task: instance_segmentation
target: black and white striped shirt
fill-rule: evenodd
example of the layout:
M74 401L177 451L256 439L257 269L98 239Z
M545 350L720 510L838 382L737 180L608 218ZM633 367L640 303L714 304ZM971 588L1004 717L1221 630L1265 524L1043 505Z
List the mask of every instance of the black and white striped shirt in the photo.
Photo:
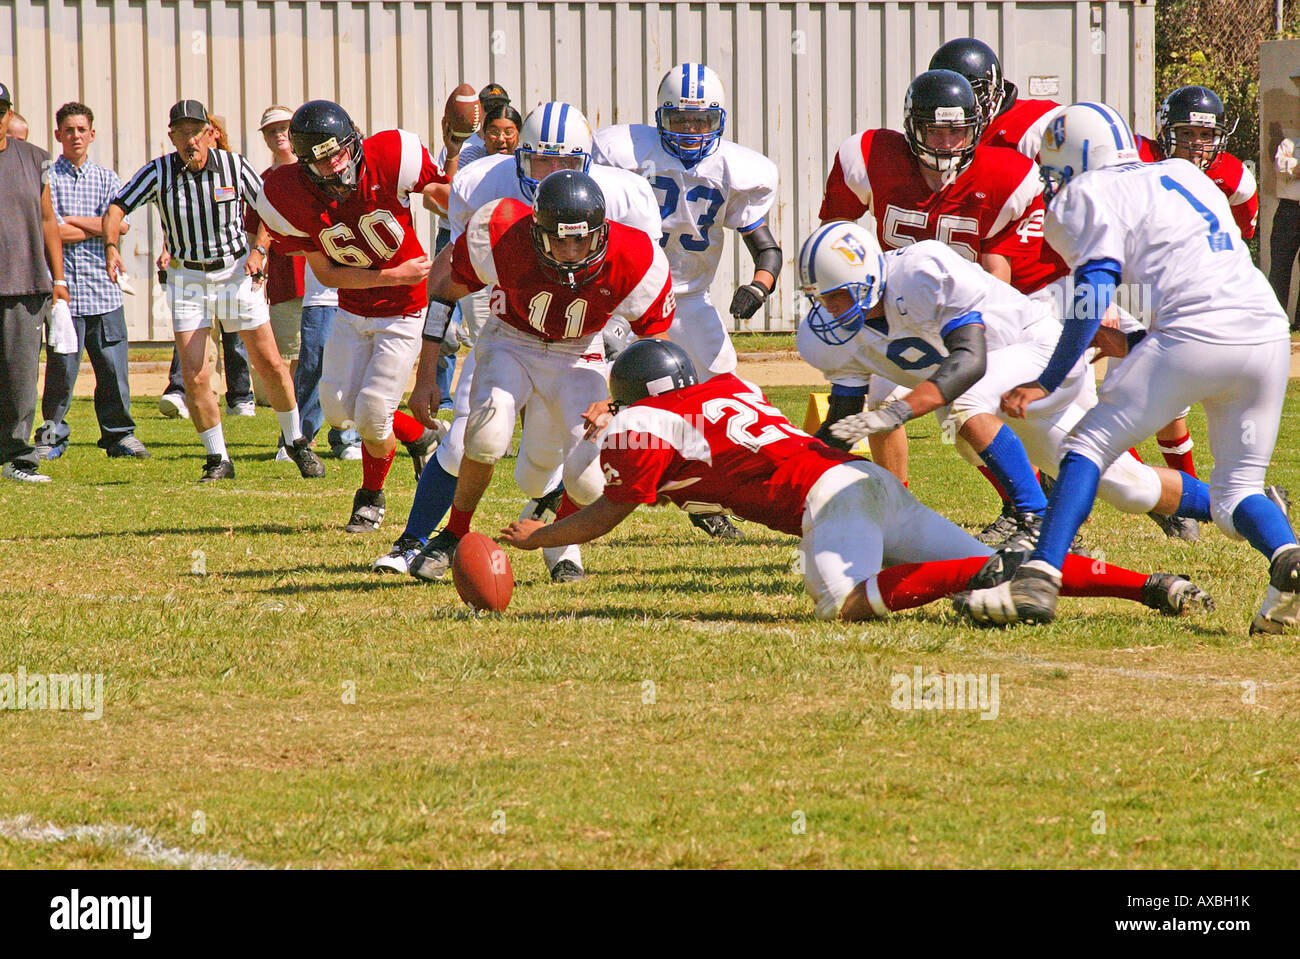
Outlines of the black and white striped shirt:
M244 202L252 206L262 189L262 179L242 155L211 148L204 168L196 173L189 171L175 152L152 160L138 171L111 201L129 213L148 201L154 201L160 211L167 249L177 260L206 261L242 255L246 248L243 220Z

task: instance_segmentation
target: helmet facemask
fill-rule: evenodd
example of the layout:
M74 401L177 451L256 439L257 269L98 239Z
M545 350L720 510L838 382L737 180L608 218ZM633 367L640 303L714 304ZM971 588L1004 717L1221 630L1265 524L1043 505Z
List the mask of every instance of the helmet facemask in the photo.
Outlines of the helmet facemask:
M295 150L300 165L308 178L328 196L338 201L346 200L357 190L364 162L360 133L355 131L340 143L335 137L310 145L309 152L299 153ZM348 155L347 163L339 169L323 175L316 166L333 159L344 152Z
M879 277L868 275L864 280L845 284L826 290L819 290L811 286L804 287L802 291L812 305L807 320L810 331L824 342L833 345L842 345L850 341L861 329L866 319L866 315L880 299ZM852 306L840 313L833 316L820 298L839 291L845 291L852 299Z
M569 150L562 144L550 144L540 143L536 148L526 147L522 144L515 150L517 174L525 196L532 199L541 180L553 172L566 169L588 172L591 160L590 153ZM538 158L546 163L547 168L540 170L535 169Z
M531 234L537 257L542 267L563 285L571 289L576 289L593 279L602 268L607 249L609 226L605 221L593 231L586 222L556 224L558 234L553 234L544 229L534 217ZM578 260L572 262L557 258L557 247L576 237L590 237L587 252Z
M943 175L946 182L951 182L972 162L982 129L982 122L976 117L967 117L961 107L940 107L935 109L933 119L920 116L908 116L905 121L905 128L912 151L924 166Z
M678 158L687 166L692 166L716 151L725 127L726 110L719 107L682 107L680 99L677 106L661 106L656 110L655 119L661 141L666 152Z

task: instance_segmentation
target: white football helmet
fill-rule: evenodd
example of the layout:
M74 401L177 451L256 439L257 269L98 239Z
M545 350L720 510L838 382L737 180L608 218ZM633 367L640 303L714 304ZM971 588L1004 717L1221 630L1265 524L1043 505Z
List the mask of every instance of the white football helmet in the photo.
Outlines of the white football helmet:
M555 101L542 104L530 113L524 121L516 150L517 174L524 194L529 200L533 200L538 183L547 175L560 169L574 169L587 172L591 163L592 131L586 117L575 107L563 102ZM547 169L534 171L535 157L558 158L547 162Z
M673 67L662 79L657 92L655 120L664 149L688 166L694 165L717 149L725 128L725 91L718 75L704 64L687 62Z
M801 290L812 302L812 309L807 319L810 330L820 339L831 345L840 345L849 341L862 327L866 313L880 301L884 287L884 260L880 245L872 232L854 223L838 221L823 225L804 241L798 259ZM851 307L835 316L830 315L817 297L841 290L847 291L854 301Z
M1129 125L1117 111L1102 103L1084 102L1070 105L1057 112L1045 129L1039 156L1040 172L1044 185L1044 202L1048 203L1071 178L1098 168L1140 161L1138 148Z

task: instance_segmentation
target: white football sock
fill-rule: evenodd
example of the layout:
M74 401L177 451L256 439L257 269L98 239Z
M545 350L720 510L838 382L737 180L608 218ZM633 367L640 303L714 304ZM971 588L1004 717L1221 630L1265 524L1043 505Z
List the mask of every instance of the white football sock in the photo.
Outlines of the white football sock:
M299 410L296 406L287 412L275 411L286 445L291 446L301 435L301 428Z
M218 423L217 425L205 431L199 432L199 437L209 455L219 455L224 460L229 459L224 439L222 424Z

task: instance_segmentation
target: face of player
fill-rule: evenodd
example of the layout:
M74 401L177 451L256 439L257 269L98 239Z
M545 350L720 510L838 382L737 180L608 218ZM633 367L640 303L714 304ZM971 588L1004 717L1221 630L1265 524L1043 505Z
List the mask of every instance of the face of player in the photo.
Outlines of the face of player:
M967 148L974 144L975 132L974 127L968 126L962 127L946 124L922 123L919 130L920 138L923 144L933 150L943 153L953 153Z
M206 163L209 148L208 125L199 121L187 120L179 123L169 129L169 138L187 167L196 171L202 169Z
M838 289L815 297L823 308L833 317L838 317L850 310L856 304L853 297L846 289Z
M330 156L312 163L313 170L322 177L327 177L340 174L348 168L351 157L349 149L340 149Z
M513 121L505 118L499 118L489 122L484 128L483 137L486 149L488 154L504 154L513 153L518 144L519 131Z
M566 264L579 263L591 253L592 245L596 238L596 233L590 233L585 236L561 238L553 236L548 237L549 254L556 260Z
M526 174L539 182L551 173L561 170L582 170L585 157L581 154L562 156L534 154L525 157L525 170Z
M270 124L262 129L262 135L267 146L277 159L292 162L293 156L289 136L290 121L286 120Z
M95 133L88 118L83 115L71 115L66 117L56 133L56 138L61 144L64 157L78 167L86 158L89 146L95 140Z
M1207 165L1216 145L1216 133L1213 128L1183 124L1174 127L1175 141L1174 157L1188 160L1203 168Z
M705 135L715 133L721 129L721 112L717 110L665 110L663 116L664 129L671 134L683 135L690 138L680 142L684 149L694 149L702 143Z

